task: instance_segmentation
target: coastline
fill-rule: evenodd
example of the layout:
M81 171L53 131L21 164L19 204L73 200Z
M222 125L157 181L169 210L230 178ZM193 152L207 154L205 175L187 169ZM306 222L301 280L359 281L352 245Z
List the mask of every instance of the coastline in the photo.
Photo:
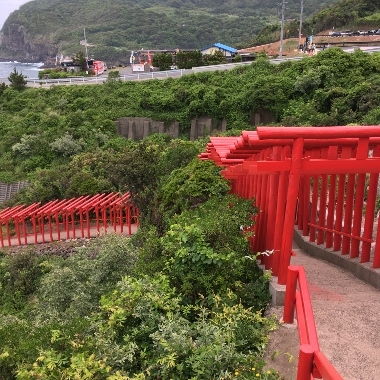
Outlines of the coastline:
M29 64L45 64L45 62L43 62L35 60L29 60L21 59L15 60L14 57L10 58L11 57L5 57L7 58L0 57L0 63L12 63Z
M4 82L4 84L8 82L9 75L13 72L14 68L16 69L18 73L22 73L24 75L29 79L38 79L38 73L42 68L44 64L43 62L39 62L35 63L31 62L26 62L12 61L6 60L8 61L0 61L0 83Z

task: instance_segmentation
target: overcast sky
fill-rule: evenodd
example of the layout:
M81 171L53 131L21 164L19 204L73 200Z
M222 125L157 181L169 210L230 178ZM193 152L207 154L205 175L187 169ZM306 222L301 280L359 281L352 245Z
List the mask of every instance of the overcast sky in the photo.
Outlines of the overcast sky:
M0 0L0 30L8 17L10 13L17 9L22 5L32 0Z

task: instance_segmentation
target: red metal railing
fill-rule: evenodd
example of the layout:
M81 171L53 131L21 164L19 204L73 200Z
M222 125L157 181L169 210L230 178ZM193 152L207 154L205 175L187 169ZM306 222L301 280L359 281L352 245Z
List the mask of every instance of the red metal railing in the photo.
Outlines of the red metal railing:
M315 379L313 378L328 380L344 380L320 350L310 297L304 268L300 266L289 266L288 271L284 309L283 319L284 323L292 324L294 321L294 314L296 310L300 345L297 374L296 380Z
M28 206L22 205L4 209L0 211L0 247L18 245L43 243L63 239L92 237L104 232L112 231L131 235L138 227L138 210L132 203L129 194L110 193L112 194L99 194L92 196L84 196L67 200L55 200L43 205L36 203Z

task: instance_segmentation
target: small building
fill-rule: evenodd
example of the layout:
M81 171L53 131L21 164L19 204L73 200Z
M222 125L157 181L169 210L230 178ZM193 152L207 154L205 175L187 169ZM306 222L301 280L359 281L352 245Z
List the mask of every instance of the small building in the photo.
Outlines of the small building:
M143 62L145 63L141 63L131 64L133 74L134 73L142 73L151 72L151 65L147 62Z
M60 64L63 69L68 72L80 72L80 66L79 64L74 62L73 58L65 57L65 58L61 60Z
M89 74L98 76L99 75L103 74L107 69L105 62L103 61L96 60L92 59L88 59L86 62L86 66L85 71ZM61 68L68 72L73 72L78 73L81 71L81 67L79 63L75 62L73 58L66 57L60 61Z
M201 50L202 55L211 55L215 53L217 51L221 51L224 55L226 57L227 61L231 61L233 57L237 54L237 49L234 48L220 43L216 43L212 45L201 49L200 52Z

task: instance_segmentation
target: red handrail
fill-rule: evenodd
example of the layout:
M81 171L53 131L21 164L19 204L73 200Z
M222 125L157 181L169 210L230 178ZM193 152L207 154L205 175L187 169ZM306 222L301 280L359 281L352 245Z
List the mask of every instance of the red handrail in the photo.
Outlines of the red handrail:
M317 333L308 286L304 269L302 266L289 266L288 271L283 318L284 323L294 323L294 313L296 310L300 344L298 367L296 380L315 379L313 378L328 380L344 380L341 376L330 362L320 350Z

